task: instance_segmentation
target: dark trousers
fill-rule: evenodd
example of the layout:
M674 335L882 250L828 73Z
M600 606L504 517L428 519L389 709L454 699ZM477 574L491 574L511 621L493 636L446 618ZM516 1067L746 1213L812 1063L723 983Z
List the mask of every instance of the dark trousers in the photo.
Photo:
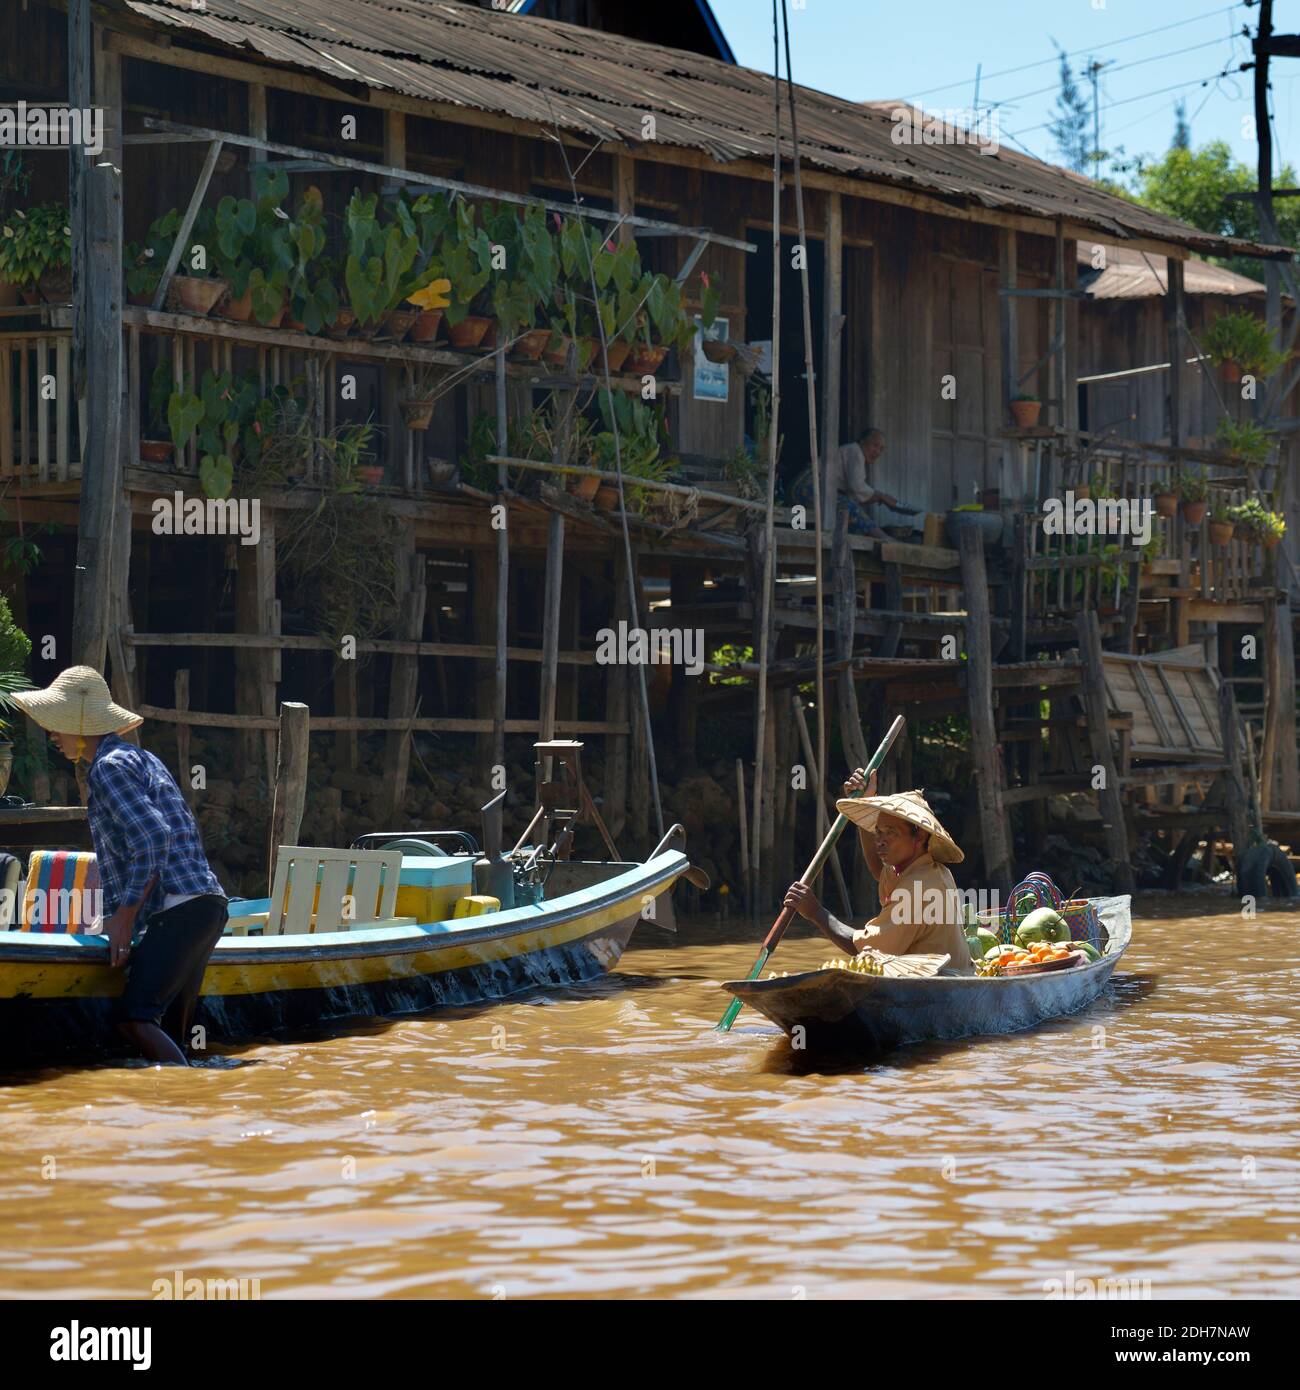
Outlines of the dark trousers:
M228 901L221 895L204 895L149 917L142 939L133 946L127 968L127 982L120 1001L118 1017L122 1021L149 1022L162 1027L184 1052L188 1051L190 1030L206 966L228 920Z

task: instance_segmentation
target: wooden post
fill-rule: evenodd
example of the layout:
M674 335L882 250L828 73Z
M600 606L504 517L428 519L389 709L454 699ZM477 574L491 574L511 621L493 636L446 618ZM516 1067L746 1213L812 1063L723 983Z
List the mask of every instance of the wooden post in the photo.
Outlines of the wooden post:
M74 107L102 109L104 125L104 150L92 165L82 150L70 150L70 198L86 211L72 223L75 265L83 271L80 282L74 281L74 334L85 325L73 348L73 361L93 365L93 371L83 369L84 393L80 413L88 428L83 460L73 606L72 661L104 670L112 594L112 531L122 485L121 443L124 381L122 321L121 81L119 56L102 48L103 33L94 47L94 94L87 90L87 45L92 25L89 0L72 0L69 6L69 81L78 85L69 95Z
M358 717L358 688L356 659L336 658L333 677L334 705L335 715L352 718ZM336 762L339 770L351 773L357 771L359 758L358 735L355 730L344 730L335 735Z
M191 783L190 740L191 736L189 723L181 721L176 726L178 769L177 780L186 801L192 808L195 800ZM190 673L187 668L176 671L174 682L174 700L176 710L180 713L188 712L190 701Z
M824 252L824 303L825 323L823 357L823 379L821 449L824 457L830 457L840 444L840 411L842 363L842 338L845 321L843 310L843 206L841 193L827 193L826 198L826 236ZM823 499L823 506L835 506L835 499Z
M742 884L742 893L745 897L747 909L751 882L749 850L749 841L744 763L741 758L736 758L737 793L740 845L740 869Z
M265 139L269 136L268 119L267 87L263 84L250 82L247 86L248 120L248 134L254 138ZM248 155L250 176L256 172L256 165L266 162L266 150L251 148Z
M608 734L605 741L603 814L612 838L617 840L627 825L628 734ZM606 722L613 724L626 724L630 717L629 678L626 666L616 664L605 667L606 687ZM620 620L627 620L629 610L625 556L619 546L615 551L613 570L613 600L611 612L611 628L617 631Z
M496 595L498 559L494 549L476 549L470 552L470 581L471 641L477 645L492 647L496 640ZM475 661L475 709L485 715L495 709L495 664L493 658ZM494 735L490 732L476 736L476 761L485 769L495 760Z
M633 854L638 856L646 850L649 836L650 786L648 753L645 724L642 713L639 709L630 720L630 762L627 824L633 841Z
M1013 295L1005 293L999 296L999 309L1003 395L999 411L999 421L1009 419L1009 402L1019 391L1018 299ZM1016 230L1000 227L998 233L999 255L999 284L1004 290L1018 288L1018 251Z
M1265 603L1264 646L1266 682L1265 693L1266 702L1261 787L1261 809L1300 811L1300 771L1298 767L1294 646L1289 601L1285 594L1281 599Z
M1130 860L1122 792L1111 746L1109 727L1109 699L1106 687L1099 624L1095 610L1088 610L1077 614L1076 625L1083 678L1083 698L1087 715L1088 735L1094 765L1101 769L1100 807L1106 834L1109 856L1114 867L1118 892L1131 894L1134 890L1134 878Z
M1027 567L1030 518L1023 512L1018 512L1014 519L1009 585L1008 615L1010 622L1008 659L1013 662L1022 662L1026 660L1028 616Z
M623 216L635 216L635 192L636 182L634 157L629 153L618 150L615 154L615 173L614 206L616 212ZM633 228L624 222L619 228L618 237L619 243L623 244L633 239Z
M792 708L803 754L809 770L809 780L815 796L824 803L827 797L818 775L815 757L813 752L802 700L797 693L792 698ZM853 914L852 902L845 879L837 845L832 850L830 857L831 866L846 914L846 918L851 918ZM792 834L795 817L790 815L786 820L787 834Z
M310 717L308 705L296 702L283 702L280 707L279 716L280 722L271 819L268 861L268 885L274 877L278 851L281 845L295 845L298 841L305 802L307 779Z
M854 625L857 607L856 574L847 532L847 513L842 510L837 513L833 542L834 583L835 653L836 661L852 661L854 644ZM841 742L845 754L853 767L864 767L871 757L866 748L853 670L850 665L840 673L837 686Z
M561 604L563 584L565 519L562 513L552 511L549 520L544 596L539 715L539 740L548 741L555 737L555 720ZM551 759L546 758L545 776L549 781Z
M399 601L401 610L398 627L400 639L416 642L422 640L427 598L426 559L414 551L414 533L409 536L409 549L399 558ZM392 825L397 828L403 814L413 734L409 727L387 733L383 785L387 793L384 808ZM389 717L410 722L415 716L419 681L418 657L414 655L393 655L389 698Z
M278 602L276 598L276 541L273 511L268 507L261 511L261 535L256 546L234 545L237 567L235 600L236 632L264 635L279 634ZM236 650L236 712L273 717L276 712L276 694L279 675L279 651L260 649ZM257 765L259 740L258 731L241 731L238 736L239 757L249 772ZM267 730L260 735L268 787L274 776L275 758L275 732Z
M505 723L507 708L507 655L509 608L509 516L504 497L508 477L506 465L500 464L498 468L498 492L499 522L496 537L495 634L496 652L493 699L493 762L501 767L505 762ZM505 363L505 344L503 336L496 356L495 391L497 426L497 443L500 456L508 456L508 408Z
M967 694L972 734L972 751L977 784L982 830L985 873L991 888L1010 887L1011 853L1006 834L992 697L992 666L988 592L982 534L966 526L959 533L961 565L966 608Z
M1220 731L1226 769L1224 776L1224 791L1229 832L1233 843L1233 855L1237 872L1250 842L1246 791L1241 769L1241 727L1232 687L1224 679L1219 685L1219 707Z

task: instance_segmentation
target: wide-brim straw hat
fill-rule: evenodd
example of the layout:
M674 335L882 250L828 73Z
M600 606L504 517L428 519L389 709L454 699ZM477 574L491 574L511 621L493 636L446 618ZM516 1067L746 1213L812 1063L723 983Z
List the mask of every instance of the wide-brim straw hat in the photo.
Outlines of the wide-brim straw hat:
M944 828L925 800L921 789L867 798L844 798L836 801L836 807L848 820L869 831L874 830L881 813L892 814L929 833L928 851L935 862L958 864L964 860L964 853Z
M77 666L63 670L45 690L26 692L12 696L13 702L48 732L92 737L127 731L143 724L143 717L113 702L107 683L101 674L89 666Z

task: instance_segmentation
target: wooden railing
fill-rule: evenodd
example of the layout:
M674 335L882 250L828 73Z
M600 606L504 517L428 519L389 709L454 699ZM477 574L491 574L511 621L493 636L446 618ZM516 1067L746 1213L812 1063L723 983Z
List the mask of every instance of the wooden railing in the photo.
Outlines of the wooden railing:
M0 479L14 479L29 483L63 482L80 476L80 446L71 438L75 414L70 370L71 332L49 328L40 331L0 332Z

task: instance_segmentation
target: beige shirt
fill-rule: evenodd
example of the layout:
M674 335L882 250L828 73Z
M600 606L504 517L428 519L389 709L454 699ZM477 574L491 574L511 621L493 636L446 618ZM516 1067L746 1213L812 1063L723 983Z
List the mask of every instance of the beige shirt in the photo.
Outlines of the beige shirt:
M882 911L852 936L857 948L867 945L890 954L948 954L951 958L946 970L968 975L974 971L962 924L963 899L948 868L925 853L907 866L902 877L889 865L883 865L878 882Z
M836 493L843 493L859 503L866 504L876 491L867 481L865 456L860 445L854 441L828 453L825 464L826 470L823 489L823 504L831 509Z

